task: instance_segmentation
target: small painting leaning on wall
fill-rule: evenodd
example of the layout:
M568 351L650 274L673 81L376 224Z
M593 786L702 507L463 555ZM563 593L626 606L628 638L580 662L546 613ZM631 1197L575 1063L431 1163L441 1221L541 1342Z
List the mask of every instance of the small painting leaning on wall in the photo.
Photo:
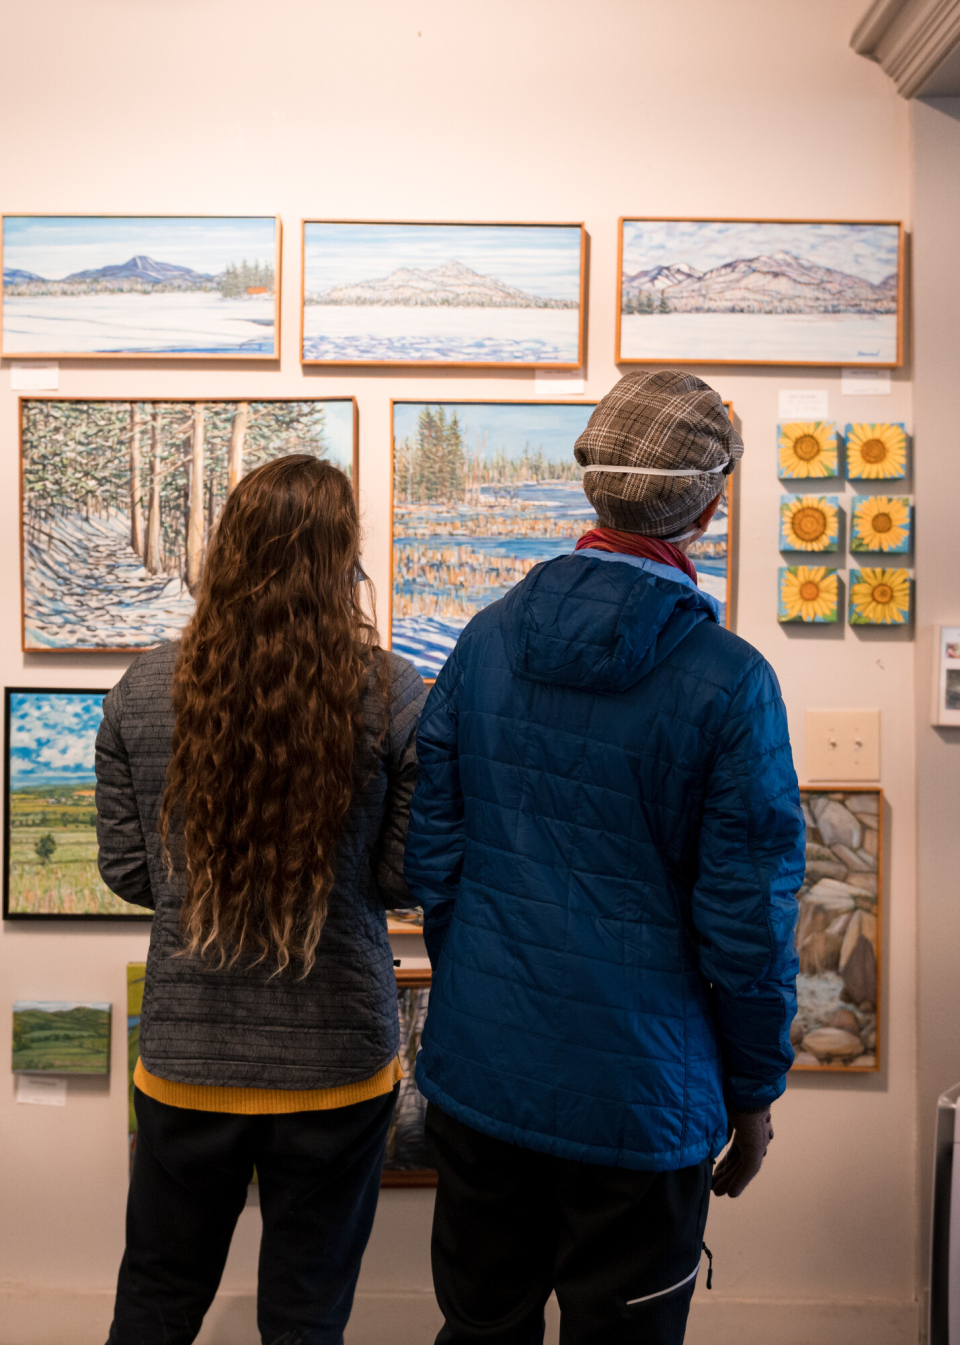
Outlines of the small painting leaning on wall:
M302 451L332 461L357 483L357 415L353 398L244 401L200 400L75 400L21 398L23 651L143 649L177 637L192 613L204 550L229 492L246 473L270 460Z
M799 905L796 940L800 963L798 982L798 1013L790 1031L796 1055L794 1069L868 1071L879 1068L879 1033L880 943L882 900L883 799L880 788L825 790L801 789L801 800L807 827L806 874L797 898Z
M416 1087L415 1066L429 1001L431 973L399 970L397 974L400 1039L399 1053L404 1073L396 1106L387 1135L385 1161L382 1176L382 1186L436 1186L438 1176L432 1166L424 1129L426 1108L426 1100Z
M65 920L118 918L138 920L151 918L151 913L119 899L101 880L97 865L95 781L95 742L101 719L105 690L37 688L5 688L5 770L4 919Z

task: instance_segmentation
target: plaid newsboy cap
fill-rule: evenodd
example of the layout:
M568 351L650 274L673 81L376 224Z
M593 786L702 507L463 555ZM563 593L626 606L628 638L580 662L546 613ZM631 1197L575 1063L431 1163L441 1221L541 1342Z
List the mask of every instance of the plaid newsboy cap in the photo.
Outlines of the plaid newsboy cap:
M582 484L602 526L663 539L677 536L690 526L723 488L724 477L732 472L743 451L743 444L718 393L697 377L666 369L658 372L638 371L626 375L598 404L573 450L580 466L603 465L629 468L633 471L585 471Z

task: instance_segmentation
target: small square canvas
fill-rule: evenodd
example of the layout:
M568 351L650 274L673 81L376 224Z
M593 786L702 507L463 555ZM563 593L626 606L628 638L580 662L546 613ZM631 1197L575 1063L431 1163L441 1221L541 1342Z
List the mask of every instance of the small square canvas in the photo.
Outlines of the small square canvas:
M790 1033L796 1054L794 1070L872 1071L878 1067L881 1023L879 1011L883 833L883 796L879 788L825 790L806 788L801 789L801 802L807 827L805 879L797 895L798 909L795 942L800 964L797 982L798 1011Z
M415 1067L428 1008L431 977L429 970L422 973L397 971L400 1038L399 1053L404 1072L396 1105L387 1135L385 1160L381 1180L383 1186L428 1187L437 1185L437 1174L432 1164L425 1134L426 1100L416 1087Z
M820 567L797 566L793 567L781 567L778 572L778 621L783 624L796 622L818 624L836 624L838 617L838 588L839 582L837 570Z
M15 1072L52 1072L71 1075L104 1075L109 1073L110 1047L111 1003L100 1002L15 1001L13 1005L13 1042L12 1067Z
M847 423L844 434L847 478L854 480L904 479L907 472L907 438L905 425L901 423Z
M87 357L277 359L279 355L279 316L280 220L274 217L98 216L5 215L2 222L2 354L6 357Z
M839 544L839 529L840 511L838 496L796 495L785 495L781 497L780 516L780 550L785 551L824 552L837 552Z
M791 422L778 425L778 475L781 480L829 478L838 476L838 461L837 438L834 422Z
M912 613L912 581L906 569L880 568L865 568L850 570L849 623L854 626L874 626L903 625L910 621Z
M876 495L862 496L853 496L851 512L850 550L857 553L878 552L893 554L906 554L912 549L912 509L909 497L889 497Z

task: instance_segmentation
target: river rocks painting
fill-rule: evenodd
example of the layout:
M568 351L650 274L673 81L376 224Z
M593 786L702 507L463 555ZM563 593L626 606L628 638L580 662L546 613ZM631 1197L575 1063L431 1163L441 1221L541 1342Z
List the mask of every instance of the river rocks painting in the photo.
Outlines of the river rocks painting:
M805 881L797 896L799 908L795 940L800 962L798 981L798 1012L790 1032L796 1055L794 1069L828 1069L877 1070L878 1052L882 827L882 790L868 788L842 791L801 790L807 830Z

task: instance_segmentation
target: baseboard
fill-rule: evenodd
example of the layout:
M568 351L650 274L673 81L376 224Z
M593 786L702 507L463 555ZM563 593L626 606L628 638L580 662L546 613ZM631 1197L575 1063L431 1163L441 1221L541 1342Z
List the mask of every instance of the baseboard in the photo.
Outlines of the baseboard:
M865 1301L826 1303L805 1301L732 1299L698 1294L692 1305L686 1345L852 1345L918 1345L920 1309L916 1303ZM104 1345L110 1321L113 1301L112 1291L68 1292L42 1286L0 1286L0 1345ZM344 1345L431 1345L442 1322L432 1293L368 1293L358 1293ZM220 1294L210 1310L196 1345L260 1345L255 1319L255 1300L252 1294ZM554 1302L548 1305L546 1345L557 1345L558 1315Z

